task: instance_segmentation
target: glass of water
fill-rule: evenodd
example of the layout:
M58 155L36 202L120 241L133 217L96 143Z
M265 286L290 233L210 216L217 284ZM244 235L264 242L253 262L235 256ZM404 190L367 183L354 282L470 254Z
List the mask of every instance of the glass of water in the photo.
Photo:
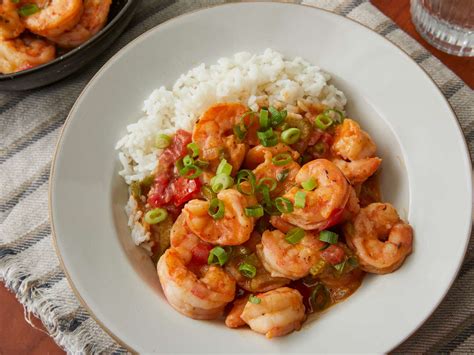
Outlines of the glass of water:
M418 32L431 44L442 51L459 56L474 56L474 0L411 0L411 16Z

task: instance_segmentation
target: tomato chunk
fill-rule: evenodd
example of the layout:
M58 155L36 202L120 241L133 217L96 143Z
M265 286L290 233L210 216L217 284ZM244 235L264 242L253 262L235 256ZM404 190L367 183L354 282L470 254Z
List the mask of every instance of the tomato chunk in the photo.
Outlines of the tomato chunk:
M327 262L333 265L339 264L340 263L344 260L345 254L344 250L341 246L337 245L330 245L329 247L321 252L321 257Z
M191 262L192 264L201 266L208 263L208 259L210 251L213 248L212 245L202 242L201 242L195 246L192 250L192 258Z
M174 202L175 206L179 206L188 201L196 197L200 190L201 186L201 181L198 179L187 179L183 177L179 177L178 179L174 181L173 185L174 189Z

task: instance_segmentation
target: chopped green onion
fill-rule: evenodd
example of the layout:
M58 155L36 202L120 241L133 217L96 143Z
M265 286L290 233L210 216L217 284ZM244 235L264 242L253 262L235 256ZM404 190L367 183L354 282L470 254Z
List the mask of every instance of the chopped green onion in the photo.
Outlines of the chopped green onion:
M245 262L241 264L240 264L238 269L240 273L244 276L248 278L254 278L256 275L256 267L253 265Z
M268 110L264 109L261 109L259 119L259 123L261 128L267 128L269 125L269 121Z
M222 266L227 262L229 257L225 249L219 246L215 246L209 253L208 262L209 265L215 264L219 264L221 266Z
M155 224L159 223L163 221L167 218L168 214L166 210L167 209L160 208L156 208L154 209L149 211L145 214L144 219L146 223L151 224Z
M253 205L255 206L251 206L247 207L244 209L246 216L258 218L263 216L264 215L264 211L262 206L260 205Z
M330 114L333 113L332 118L336 123L342 123L342 122L344 119L344 114L340 111L336 109L328 109L324 111L323 114L329 117ZM334 116L339 116L338 118Z
M272 163L276 166L283 166L293 161L291 155L288 153L281 153L279 154L278 154L272 158Z
M336 244L338 241L338 234L330 231L325 230L320 232L319 239L324 242L326 242L330 244Z
M270 202L272 203L266 203L263 205L265 213L266 213L271 216L280 216L281 214L281 213L277 208L275 204L276 203Z
M324 131L325 130L330 127L333 123L333 120L328 116L323 113L317 116L315 120L315 124L317 127L318 128Z
M233 131L236 136L241 140L243 140L248 132L248 128L253 124L252 120L255 116L255 112L251 111L248 111L242 115L238 124L233 127ZM252 117L251 118L251 122L247 125L246 123L245 125L245 119L248 116ZM242 127L243 124L243 129Z
M301 130L297 128L291 128L284 130L281 135L281 140L282 138L283 143L290 144L294 144L298 141L301 136Z
M314 276L315 276L321 273L325 267L326 266L326 262L322 259L319 260L319 261L310 268L310 274Z
M260 143L265 147L272 147L278 144L278 138L277 136L273 136L272 138L260 140Z
M222 159L218 167L217 168L216 174L220 174L231 175L232 169L232 165L229 164L226 159Z
M275 200L275 205L278 210L282 213L289 213L293 212L293 206L290 200L286 198L282 197L277 197Z
M204 197L209 201L215 198L216 198L217 195L216 194L209 185L203 185L201 188L201 192Z
M302 240L303 239L305 235L305 231L302 228L296 227L288 231L286 234L285 240L289 243L291 244L295 244Z
M275 136L275 135L272 128L271 127L267 129L262 131L259 131L258 130L257 135L260 140L266 140L270 139Z
M301 183L301 185L304 189L305 190L309 191L314 190L317 186L317 184L314 178L310 178L310 179Z
M295 199L294 206L297 208L304 208L306 204L306 192L302 191L298 191L295 195Z
M282 182L288 177L289 173L289 169L285 169L277 173L276 178L278 182Z
M277 182L274 178L266 177L261 179L260 179L258 183L257 189L260 189L261 186L264 185L268 186L269 191L274 191L277 186ZM266 183L268 182L269 184Z
M271 123L273 127L277 126L282 123L285 119L287 115L287 111L285 110L279 111L275 108L271 106L270 105L269 110L272 116Z
M259 192L261 193L263 198L264 204L268 206L272 204L272 202L270 198L270 190L267 184L259 184L258 187Z
M240 140L243 140L245 137L247 133L247 130L242 130L241 126L239 125L235 125L233 128L234 135Z
M196 142L192 142L187 145L187 149L191 152L191 156L194 158L198 156L199 154L199 147Z
M238 171L236 178L237 176L237 182L236 187L239 192L245 195L250 195L254 194L256 185L256 178L254 174L251 170L245 169ZM244 181L248 181L250 185L250 192L247 192L243 190L241 185Z
M344 260L344 261L338 264L332 266L339 272L340 273L341 273L345 270L344 269L347 259Z
M215 220L220 219L224 217L225 209L224 202L218 199L219 198L215 198L210 201L210 202L208 210L208 214Z
M213 192L217 193L232 186L234 181L232 177L228 175L221 173L222 174L218 174L212 178L210 182Z
M184 177L188 179L194 179L198 177L202 174L202 169L193 164L189 165L188 165L178 168L179 174Z
M350 256L347 260L350 266L355 267L359 266L359 264L358 260L356 256Z
M194 165L192 164L194 164L194 160L191 156L187 155L185 156L184 156L182 161L184 166Z
M23 6L18 10L18 11L20 15L24 17L32 15L40 11L40 8L35 4L27 4Z
M329 291L324 284L320 283L315 286L310 296L310 304L313 312L314 311L320 311L324 309L329 305L330 299L330 295Z
M164 149L168 147L171 143L172 139L169 135L163 134L158 134L155 140L155 146L160 149Z
M249 298L249 302L255 304L259 304L261 303L261 299L258 297L254 295L250 295Z

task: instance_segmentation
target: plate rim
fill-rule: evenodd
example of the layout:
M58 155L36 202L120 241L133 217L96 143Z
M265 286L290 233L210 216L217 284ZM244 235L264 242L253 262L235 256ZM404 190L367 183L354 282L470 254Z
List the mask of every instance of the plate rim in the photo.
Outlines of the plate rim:
M251 6L255 4L271 4L295 6L300 6L327 13L350 21L374 33L392 46L419 68L423 74L432 84L452 114L458 131L462 138L461 143L466 153L464 157L467 163L469 181L473 181L472 159L466 139L457 115L454 109L439 87L429 73L398 45L366 25L356 20L329 10L303 3L276 3L272 1L264 1L252 0L246 2L228 3L206 6L178 15L160 23L141 34L128 43L110 58L92 77L83 89L72 106L62 127L54 150L49 177L48 190L48 212L51 228L51 234L53 242L53 246L61 267L74 294L82 306L86 309L93 320L115 341L130 352L138 354L138 352L112 332L95 314L82 297L69 274L58 246L53 217L53 202L52 193L53 180L58 154L63 142L64 134L82 98L96 80L99 75L111 65L119 55L129 50L134 44L166 24L196 13L219 7L230 6ZM473 221L471 217L465 239L462 255L448 285L437 302L419 323L388 351L392 351L415 333L435 312L450 290L459 273L465 258L473 225ZM470 203L470 216L473 212L473 187L470 183L468 192Z

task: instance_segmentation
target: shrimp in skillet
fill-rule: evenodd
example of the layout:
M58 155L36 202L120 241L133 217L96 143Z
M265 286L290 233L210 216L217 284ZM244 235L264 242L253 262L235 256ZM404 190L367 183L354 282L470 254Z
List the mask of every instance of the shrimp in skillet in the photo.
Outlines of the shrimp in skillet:
M48 38L62 48L75 48L88 40L103 28L106 23L112 0L84 0L84 10L78 24L71 29L57 36L49 36Z
M36 34L46 37L53 37L58 36L76 26L82 16L83 10L83 0L31 0L27 3L32 3L37 5L40 11L22 18L23 23L27 29Z
M247 207L256 204L256 200L254 196L246 196L233 189L226 189L218 193L217 197L221 204L225 215L221 218L215 219L208 213L210 202L196 199L189 202L185 205L183 210L189 230L203 240L212 244L225 245L238 245L247 241L252 233L255 223L255 218L247 216L243 210Z
M344 232L348 246L354 250L359 259L361 269L368 272L380 274L384 274L392 272L399 268L405 259L412 252L413 234L411 226L400 219L399 215L393 206L388 203L373 203L362 209L352 223L347 223L344 227Z
M295 195L304 196L304 208L294 208L293 212L284 214L280 217L285 221L306 230L323 230L339 222L343 210L350 196L350 187L343 173L332 163L325 159L318 159L305 164L299 171L295 179L296 183L300 184L311 179L316 183L316 188L310 191L306 191L299 187L293 187L283 196L288 199L295 205Z
M252 330L265 335L269 338L285 335L295 330L299 330L305 318L305 308L303 304L303 300L301 295L297 290L286 287L282 287L277 289L262 293L256 295L257 299L254 303L250 301L247 302L240 317L249 325Z
M0 0L0 39L5 40L17 38L24 30L24 27L20 19L18 12L17 5L11 0Z
M16 72L27 69L49 62L55 58L55 46L46 41L29 36L22 36L24 37L8 40L0 40L0 73L7 74Z

